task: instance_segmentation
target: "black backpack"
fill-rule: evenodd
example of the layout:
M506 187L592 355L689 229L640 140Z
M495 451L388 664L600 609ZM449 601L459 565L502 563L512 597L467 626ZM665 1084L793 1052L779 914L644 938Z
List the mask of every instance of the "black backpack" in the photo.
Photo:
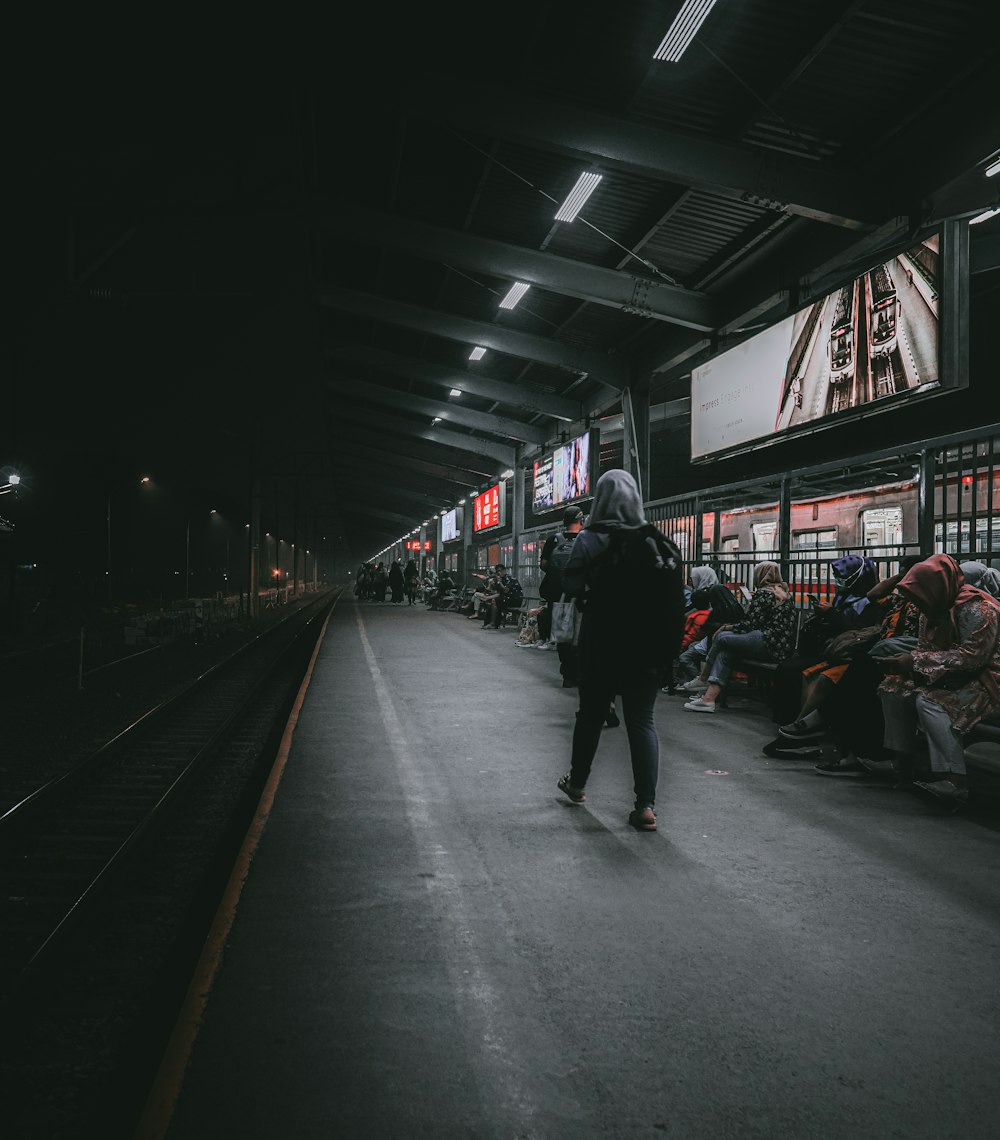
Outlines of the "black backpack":
M674 660L680 650L685 620L684 574L681 555L677 548L650 523L638 529L612 531L607 552L594 565L595 574L585 604L586 622L600 652L625 657L638 665L665 668Z
M539 590L540 596L544 601L558 601L562 595L563 591L562 584L563 572L573 550L576 534L569 535L562 532L558 537L548 559L548 565Z

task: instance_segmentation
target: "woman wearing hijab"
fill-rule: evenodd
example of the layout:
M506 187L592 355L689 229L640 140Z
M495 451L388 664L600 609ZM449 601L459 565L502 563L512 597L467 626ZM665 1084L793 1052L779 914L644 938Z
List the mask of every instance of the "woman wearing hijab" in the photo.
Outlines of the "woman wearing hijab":
M856 555L848 555L832 562L831 567L837 586L834 600L830 606L815 606L813 610L824 615L825 635L828 641L839 634L880 624L882 613L868 596L879 582L878 567L872 559ZM824 735L823 719L820 710L831 698L833 689L846 675L850 662L823 659L802 669L797 687L800 693L804 684L806 696L798 715L779 729L779 735L794 744ZM869 640L874 641L878 635L872 631ZM826 765L817 765L817 770L826 771Z
M1000 572L977 561L968 561L960 564L960 568L964 576L966 584L981 590L995 598L1000 598Z
M659 752L653 712L660 674L676 654L683 626L683 584L678 553L645 518L639 491L634 479L624 471L612 469L599 478L588 524L578 535L563 574L563 587L583 611L579 641L579 708L573 735L571 769L557 785L574 803L581 803L610 702L620 693L630 750L636 803L627 821L640 831L656 831L655 805Z
M791 654L794 643L795 613L789 588L783 580L778 563L766 561L757 564L754 574L754 591L745 619L735 624L721 627L712 642L702 673L708 685L703 696L695 696L683 706L688 712L715 713L717 699L727 686L734 662L738 660L779 661Z
M916 785L959 804L967 799L963 735L985 716L1000 709L1000 600L966 583L958 564L948 555L936 554L912 568L895 587L899 593L917 606L921 613L918 647L910 653L880 659L887 674L880 687L886 726L885 747L908 759L913 747L917 725L923 730L928 744L930 770Z
M696 566L690 570L692 594L702 592L707 596L710 613L701 630L702 636L684 649L679 658L676 674L683 683L678 687L689 692L703 692L704 686L700 681L690 687L687 683L698 677L707 654L711 637L724 625L741 621L745 615L741 605L732 592L720 583L716 571L709 566Z
M403 599L404 583L404 579L402 570L398 560L394 560L390 568L388 576L388 584L391 591L391 600L393 604L401 604Z

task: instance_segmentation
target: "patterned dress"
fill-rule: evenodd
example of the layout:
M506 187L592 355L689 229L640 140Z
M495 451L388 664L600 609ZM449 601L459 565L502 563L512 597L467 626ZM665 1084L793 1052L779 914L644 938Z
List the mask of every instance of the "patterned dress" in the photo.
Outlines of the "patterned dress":
M882 681L879 691L903 696L918 691L946 710L956 731L966 732L986 715L1000 711L1000 609L995 601L977 590L967 589L968 597L958 599L951 611L955 632L951 646L944 648L932 647L927 634L928 619L921 616L918 648L913 652L914 676L889 675Z
M780 603L772 589L760 588L753 594L745 618L731 627L733 633L746 633L758 630L763 632L765 645L770 658L775 661L781 661L790 656L794 648L796 613L790 599Z

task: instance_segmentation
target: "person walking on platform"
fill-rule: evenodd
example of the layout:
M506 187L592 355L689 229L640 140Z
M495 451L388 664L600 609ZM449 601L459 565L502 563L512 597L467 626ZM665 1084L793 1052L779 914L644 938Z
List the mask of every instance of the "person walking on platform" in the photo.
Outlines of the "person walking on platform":
M543 638L538 647L547 649L555 643L550 642L552 606L563 595L563 573L572 551L575 540L582 528L585 515L579 507L571 506L566 509L563 516L563 532L549 537L544 544L540 557L540 567L544 574L539 587L540 598L548 604L542 615L546 620L539 623ZM578 683L578 648L572 644L562 643L556 645L564 687L575 687Z
M609 706L616 694L621 695L632 765L635 802L627 822L640 831L656 831L655 803L659 764L659 745L653 713L662 675L678 652L684 624L684 601L681 556L675 547L645 518L640 493L631 474L613 469L599 478L589 522L577 538L564 572L564 590L582 610L579 652L579 709L573 734L571 770L558 781L558 787L575 803L581 803Z
M388 578L388 582L391 593L391 600L393 604L401 604L403 600L404 584L404 576L398 560L394 560L390 568Z
M403 573L404 581L404 589L407 599L408 605L414 605L419 592L419 572L415 560L410 559L407 563Z
M379 602L384 602L388 585L388 581L383 563L379 562L374 571L372 581L372 599Z

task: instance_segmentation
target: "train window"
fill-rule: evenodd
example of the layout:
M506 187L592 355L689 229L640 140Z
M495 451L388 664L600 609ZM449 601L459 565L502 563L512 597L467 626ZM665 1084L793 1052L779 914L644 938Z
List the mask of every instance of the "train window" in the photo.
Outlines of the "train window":
M752 523L752 530L754 551L772 552L776 549L777 535L777 521L771 522Z
M838 535L837 527L823 529L793 532L792 543L795 550L800 552L832 549L836 548Z
M735 553L739 551L739 536L728 536L721 539L721 549L723 553Z
M903 543L903 528L902 507L884 507L860 511L861 519L862 542L865 548L884 548L897 547Z
M958 524L955 520L947 523L947 542L942 541L942 523L935 523L935 551L953 554L983 554L1000 552L1000 520L994 520L992 530L988 528L986 519L977 519L974 543L970 545L971 530L970 520L966 519L961 521L961 534L959 538Z

